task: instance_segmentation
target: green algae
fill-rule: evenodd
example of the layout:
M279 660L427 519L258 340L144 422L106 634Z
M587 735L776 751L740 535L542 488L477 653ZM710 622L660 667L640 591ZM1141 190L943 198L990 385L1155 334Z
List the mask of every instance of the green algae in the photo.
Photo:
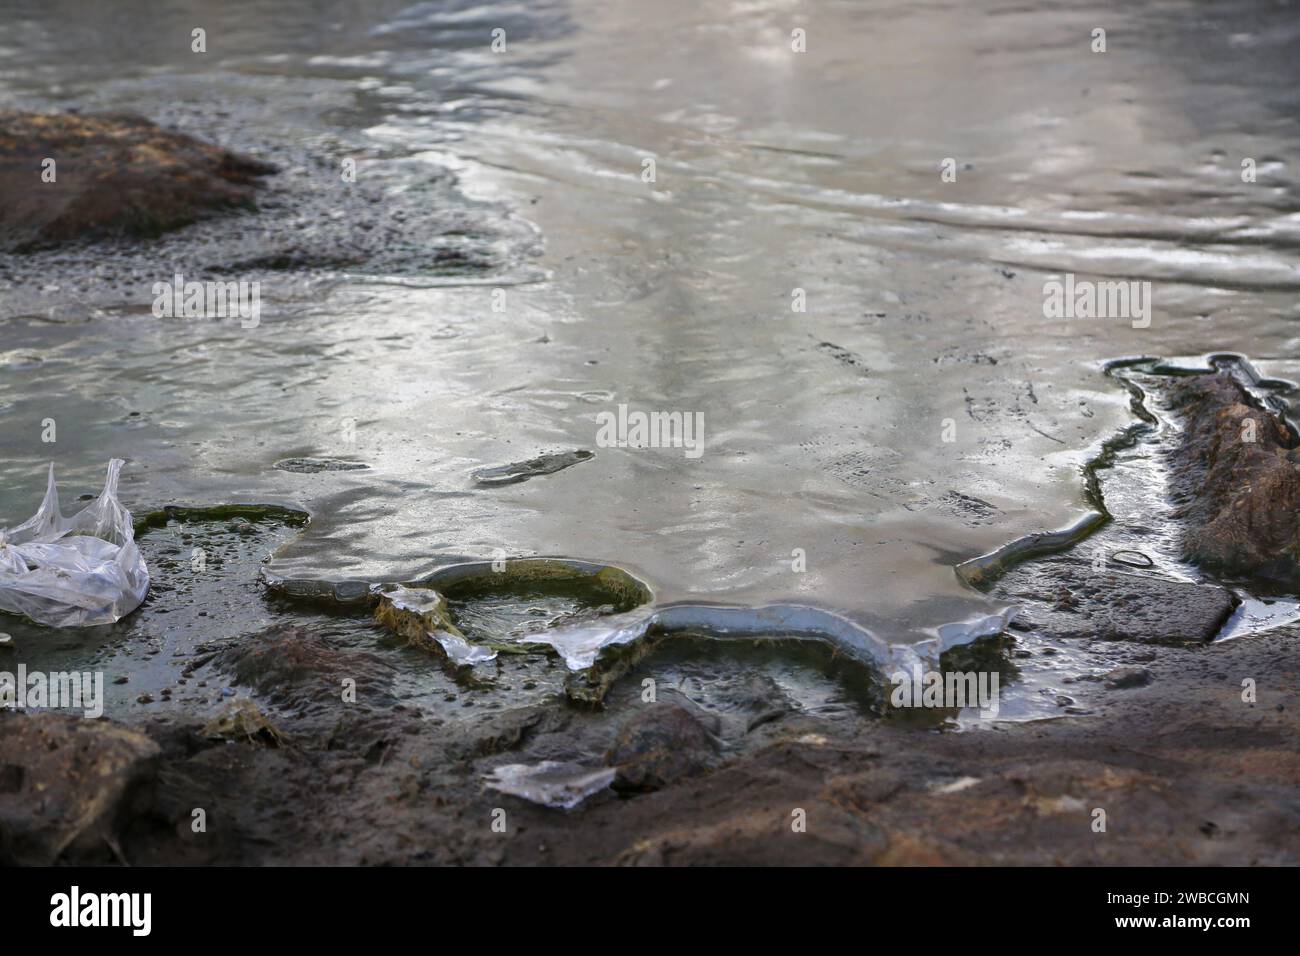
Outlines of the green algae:
M452 601L465 601L491 594L533 591L565 593L593 605L611 605L615 613L629 611L651 600L653 595L647 586L620 568L565 559L543 558L521 558L456 566L435 572L423 581L427 584L436 587Z
M224 504L213 506L185 506L171 505L136 516L133 521L134 533L138 536L151 530L166 527L170 521L196 523L224 521L243 519L251 522L268 521L292 527L305 527L311 518L305 510L285 506L262 504Z

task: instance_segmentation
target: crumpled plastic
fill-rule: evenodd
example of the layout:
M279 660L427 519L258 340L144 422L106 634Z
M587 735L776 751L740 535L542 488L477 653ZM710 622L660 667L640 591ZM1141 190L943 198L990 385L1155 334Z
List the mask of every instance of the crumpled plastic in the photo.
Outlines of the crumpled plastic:
M149 588L149 571L135 544L131 514L116 500L118 477L124 462L114 458L109 464L104 488L96 500L75 515L65 518L61 512L52 462L45 497L35 515L21 525L0 531L0 610L25 616L41 624L57 627L83 627L114 623L140 606Z
M613 767L591 768L572 763L545 760L535 765L512 764L495 767L485 779L488 787L510 795L517 796L542 805L554 808L571 809L593 794L610 787L618 771Z

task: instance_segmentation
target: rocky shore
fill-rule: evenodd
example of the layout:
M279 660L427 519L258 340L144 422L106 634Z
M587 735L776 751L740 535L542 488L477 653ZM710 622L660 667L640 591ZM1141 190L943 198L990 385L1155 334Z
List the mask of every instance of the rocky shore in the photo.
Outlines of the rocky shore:
M1295 865L1300 862L1300 756L1293 743L1300 735L1300 653L1292 635L1276 633L1205 648L1162 647L1142 665L1142 681L1116 681L1093 714L957 733L910 729L885 719L845 728L770 705L743 730L730 730L679 696L592 714L558 704L506 711L473 731L435 723L379 697L343 718L321 702L333 698L338 671L370 673L373 667L333 654L310 636L279 636L267 646L284 659L265 669L255 685L276 710L281 742L270 736L220 736L200 721L152 720L135 727L50 714L0 713L0 859L7 863L261 864L751 864ZM484 778L493 766L587 751L618 767L616 784L566 812L485 789ZM1243 700L1245 680L1256 681L1255 700Z
M154 237L224 210L253 208L261 179L277 171L272 164L207 143L186 134L162 128L142 117L129 115L46 114L0 110L0 252L21 253L79 240Z
M1170 407L1186 424L1186 432L1170 453L1173 496L1179 506L1175 516L1185 523L1182 535L1184 557L1194 563L1235 578L1253 578L1293 586L1300 581L1300 444L1287 424L1265 407L1228 373L1181 378L1170 390Z
M854 705L833 718L811 714L768 680L688 692L669 685L647 694L665 654L741 654L708 634L627 644L613 667L551 677L570 688L519 703L506 688L473 680L463 667L474 649L438 595L425 607L383 603L378 619L457 682L443 702L480 707L473 721L434 716L397 693L399 670L389 649L357 650L321 629L280 625L201 649L184 660L177 707L158 717L138 710L104 719L0 709L0 864L759 864L1294 865L1300 862L1300 652L1294 623L1225 641L1246 585L1289 596L1300 576L1300 450L1292 426L1228 367L1168 378L1158 397L1178 428L1144 435L1174 498L1169 517L1127 522L1100 510L1078 535L1047 531L1006 561L986 561L975 584L1024 609L1009 631L974 647L950 650L944 669L996 669L1035 719L956 722L955 712L915 721L866 699L882 677L826 652L814 664ZM148 239L226 211L260 208L261 184L277 167L134 117L0 113L0 251L25 254L76 241ZM340 260L335 234L323 233L309 249L290 244L235 264L286 269L365 261L406 228L377 221ZM476 472L479 485L512 485L586 461L583 450ZM569 810L519 796L520 769L541 768L580 792ZM542 649L502 648L500 673L521 672L520 685L534 691ZM190 683L232 693L219 712L187 703ZM322 458L291 458L280 469L308 474L333 470ZM1157 561L1165 533L1180 543L1177 567ZM449 269L487 269L451 247L445 250ZM261 247L260 232L249 228L237 248ZM25 651L0 647L0 671ZM422 238L410 243L410 262L427 255ZM801 652L768 644L761 652L776 656Z

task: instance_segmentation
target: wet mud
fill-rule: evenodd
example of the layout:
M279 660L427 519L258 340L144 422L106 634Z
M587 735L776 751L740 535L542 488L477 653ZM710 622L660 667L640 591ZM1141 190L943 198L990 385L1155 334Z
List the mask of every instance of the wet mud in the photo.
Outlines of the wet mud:
M1161 648L1144 685L1107 688L1097 713L965 734L916 732L880 720L828 720L800 711L762 688L764 719L743 726L708 713L688 696L666 693L655 703L626 700L604 712L580 712L555 704L508 708L468 727L442 724L403 704L373 707L364 695L327 730L284 713L274 724L286 737L214 736L194 718L148 719L135 730L58 715L1 715L4 855L7 861L58 860L99 863L628 864L1173 864L1294 865L1300 858L1293 813L1300 772L1296 754L1298 657L1291 637L1274 634L1205 649ZM561 766L566 787L584 779L600 785L568 811L502 792L490 785L514 768L547 762ZM32 782L71 754L97 774L89 786L85 771L59 776L59 793L43 805L32 799ZM1255 674L1261 683L1258 703L1241 702L1241 679ZM86 804L94 825L61 822ZM195 810L203 810L207 832L194 832ZM1099 808L1107 815L1104 833L1092 828ZM804 833L790 828L797 813L807 819ZM40 747L21 742L37 734Z
M1012 545L981 582L1019 607L1007 630L941 653L942 671L995 670L1005 683L1002 720L983 721L969 711L904 712L890 707L884 673L825 642L652 627L635 640L600 647L588 669L564 667L565 644L520 643L522 637L633 615L653 597L646 584L613 569L543 559L462 565L425 582L371 587L362 601L320 603L249 589L267 549L295 534L301 515L269 508L167 509L140 519L142 546L156 561L178 544L201 543L219 569L231 561L229 585L282 623L172 648L172 668L132 674L133 706L116 703L111 720L0 712L0 853L7 862L486 864L1189 864L1275 865L1300 863L1294 816L1300 769L1292 743L1300 727L1300 649L1286 626L1224 641L1226 620L1250 593L1189 573L1178 528L1134 511L1150 481L1133 489L1124 459L1150 441L1166 453L1137 455L1144 468L1176 469L1191 427L1179 416L1188 381L1218 393L1224 368L1176 378L1150 362L1139 390L1150 428L1109 444L1090 474L1102 523L1049 555ZM127 622L125 640L103 645L103 666L151 641ZM162 561L153 603L165 602L178 568ZM30 788L57 778L52 802L32 802ZM1168 505L1180 521L1187 501Z
M0 858L7 862L182 863L640 863L1295 862L1300 849L1286 824L1300 769L1277 751L1294 727L1293 675L1299 659L1287 627L1226 641L1241 610L1293 581L1295 439L1283 406L1240 357L1218 356L1200 370L1147 360L1114 363L1107 375L1130 396L1135 422L1105 442L1084 470L1083 490L1093 510L1065 529L1037 532L955 567L958 579L1015 610L916 645L891 645L858 624L815 607L656 604L654 585L612 565L549 557L454 562L411 582L284 580L265 563L303 531L308 514L281 506L166 507L136 520L142 547L158 578L144 608L129 620L57 643L19 623L0 655L40 667L93 666L112 675L103 722L62 715L0 712ZM916 713L889 706L890 669L910 663L998 673L1004 684L1001 720L986 721L971 707ZM595 457L581 449L472 471L474 484L489 488L552 475ZM909 500L907 510L940 510L972 526L996 522L1002 510L985 498L952 488ZM274 469L304 476L366 471L369 466L346 458L308 456L277 459ZM1264 775L1263 785L1225 811L1233 780L1246 764ZM1029 383L1007 407L1027 424L1036 397ZM825 341L817 348L862 375L866 363ZM1095 809L1118 816L1114 840L1097 840ZM1004 403L970 400L968 416L998 414ZM804 842L789 839L791 814L810 820ZM1141 832L1123 823L1129 813L1147 815ZM1204 707L1214 705L1215 732L1205 733ZM1243 680L1262 688L1246 701Z

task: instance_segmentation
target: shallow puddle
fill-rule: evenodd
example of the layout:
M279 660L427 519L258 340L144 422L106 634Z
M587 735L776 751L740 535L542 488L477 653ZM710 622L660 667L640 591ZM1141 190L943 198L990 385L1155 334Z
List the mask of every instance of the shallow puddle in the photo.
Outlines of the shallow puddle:
M127 457L121 492L128 508L166 501L280 501L312 514L306 529L152 529L141 542L158 576L147 606L114 629L56 637L5 621L30 664L95 660L131 679L111 691L115 708L210 703L223 688L178 676L202 644L234 639L275 622L303 622L352 647L388 640L367 615L264 596L255 583L261 557L274 551L266 579L288 591L365 600L369 583L424 581L466 563L554 556L628 569L676 625L760 633L762 613L842 638L869 660L897 645L929 655L1000 627L1010 601L969 587L952 568L1029 534L1080 526L1096 507L1084 467L1135 422L1128 393L1105 368L1118 356L1248 351L1266 377L1298 379L1293 144L1295 35L1266 4L1243 0L1225 11L1114 2L1040 12L1015 3L747 4L670 0L654 12L593 2L483 5L259 1L208 13L212 52L201 61L172 39L191 30L187 7L125 2L78 13L0 2L8 31L0 104L46 109L129 110L284 165L261 214L238 214L131 247L62 250L0 261L0 516L28 514L51 458L71 488L91 489L109 457ZM1163 491L1142 441L1114 449L1104 492L1116 520L1083 545L1150 556L1153 575L1188 576L1170 556ZM260 324L155 317L152 287L181 271L263 281ZM1045 287L1066 274L1152 283L1150 323L1046 317ZM517 638L536 623L553 633L604 615L561 596L520 595L452 607L467 633ZM703 417L703 451L601 438L601 417L630 412ZM548 653L494 661L512 701L561 692L566 668ZM479 696L404 648L403 695L476 707ZM1097 22L1147 42L1092 55L1088 35ZM1250 602L1227 633L1276 614ZM511 55L493 55L486 40L498 25L510 35ZM795 18L812 39L803 55L788 46ZM205 576L187 572L195 546L209 551Z

